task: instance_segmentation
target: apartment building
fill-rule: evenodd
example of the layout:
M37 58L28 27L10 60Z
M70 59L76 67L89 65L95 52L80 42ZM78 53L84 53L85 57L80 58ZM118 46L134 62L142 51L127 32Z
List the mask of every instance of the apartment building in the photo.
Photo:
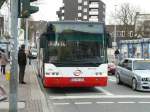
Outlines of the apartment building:
M60 21L67 20L84 21L94 21L105 22L105 4L100 0L63 0L63 6L61 7L60 8L58 12L57 10L57 14Z

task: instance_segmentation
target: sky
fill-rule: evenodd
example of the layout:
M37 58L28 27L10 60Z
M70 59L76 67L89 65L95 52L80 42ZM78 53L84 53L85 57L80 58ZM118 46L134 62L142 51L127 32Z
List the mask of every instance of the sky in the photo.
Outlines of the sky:
M130 3L131 5L132 6L137 8L140 9L141 13L149 13L150 15L150 0L100 0L103 1L106 5L106 22L107 24L112 23L111 20L111 13L115 11L115 4L116 6L116 10L118 10L120 5L123 3ZM38 13L34 14L33 15L34 20L39 20L54 21L58 20L58 18L56 14L56 10L57 12L62 5L62 1L64 0L40 0L42 1L38 4L39 8L40 8Z

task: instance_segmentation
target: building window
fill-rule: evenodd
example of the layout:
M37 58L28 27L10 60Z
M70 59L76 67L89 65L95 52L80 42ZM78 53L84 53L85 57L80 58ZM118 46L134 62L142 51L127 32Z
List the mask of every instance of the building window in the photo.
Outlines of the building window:
M116 34L117 37L122 37L122 31L117 31Z
M78 17L81 17L81 13L78 13Z
M133 31L130 31L130 37L133 37Z
M83 8L85 9L82 11L87 12L87 8Z
M90 9L90 11L94 12L98 12L98 9Z
M93 21L98 22L98 16L90 16L89 21Z
M91 1L90 4L96 4L96 5L100 3L95 1L93 1L95 2Z
M122 31L122 37L125 37L125 31Z
M78 10L82 10L82 7L80 6L78 6Z
M84 14L83 19L87 19L87 16L85 15Z
M61 19L64 20L64 16L62 16Z
M88 5L88 1L84 1L84 5Z
M82 0L78 0L78 3L82 3Z
M64 13L64 9L63 8L62 13Z

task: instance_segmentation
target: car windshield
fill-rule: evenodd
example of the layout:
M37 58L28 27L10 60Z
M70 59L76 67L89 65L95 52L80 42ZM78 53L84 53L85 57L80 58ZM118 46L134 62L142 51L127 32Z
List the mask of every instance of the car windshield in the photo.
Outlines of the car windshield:
M133 66L134 70L150 70L150 60L136 60L138 61L134 61Z
M32 52L37 52L37 49L31 49Z

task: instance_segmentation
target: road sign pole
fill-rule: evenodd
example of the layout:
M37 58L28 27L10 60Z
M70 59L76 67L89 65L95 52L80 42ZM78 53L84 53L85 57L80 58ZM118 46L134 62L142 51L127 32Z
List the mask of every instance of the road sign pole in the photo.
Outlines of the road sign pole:
M26 22L25 35L25 46L27 51L28 49L28 18L26 18L25 24Z
M10 82L9 101L9 112L17 112L17 108L18 96L17 98L18 90L18 80L17 82L18 76L18 54L17 56L18 52L18 39L17 41L18 35L18 28L17 30L18 22L18 0L11 0L11 71Z

